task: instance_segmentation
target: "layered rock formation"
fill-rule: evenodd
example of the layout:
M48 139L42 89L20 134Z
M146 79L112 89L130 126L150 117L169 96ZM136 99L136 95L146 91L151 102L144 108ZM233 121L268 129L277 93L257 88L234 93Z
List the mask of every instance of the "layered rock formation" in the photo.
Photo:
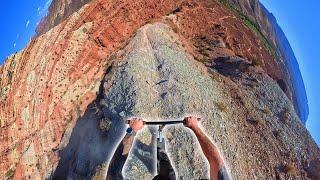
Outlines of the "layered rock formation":
M230 172L235 179L299 178L316 177L320 153L318 148L298 118L290 101L277 82L278 78L287 77L287 72L283 69L284 65L268 51L259 37L228 9L214 1L118 1L96 0L90 2L58 25L35 39L22 51L9 57L0 69L1 82L0 109L1 128L0 137L0 178L30 179L59 178L104 178L106 169L113 150L124 131L124 120L131 116L141 116L149 120L172 119L180 118L187 114L201 115L204 130L216 143L224 155ZM206 178L208 173L205 160L192 134L183 126L171 126L166 128L167 150L179 177L183 179ZM153 143L153 129L146 128L139 136L125 170L127 178L151 178L154 174L151 161L154 148Z
M277 23L275 17L257 0L228 0L229 4L228 5L238 10L242 13L247 17L249 21L252 21L253 25L258 28L260 33L268 39L269 43L273 46L277 53L279 61L283 61L290 77L287 79L280 79L277 81L286 81L286 88L290 88L292 92L292 96L293 97L289 96L294 103L295 109L302 122L305 124L308 117L309 111L307 98L303 80L301 74L297 60L291 47L284 33Z
M257 0L218 0L222 3L229 9L234 10L236 14L246 22L258 35L262 36L265 45L276 55L277 61L284 65L282 68L283 72L282 76L274 77L272 78L277 79L278 83L285 92L291 101L293 101L295 109L302 122L305 124L309 113L309 111L306 93L304 85L297 61L289 43L284 34L271 13ZM41 22L37 28L37 34L40 35L46 32L63 21L70 15L76 11L85 4L92 0L87 0L75 1L71 0L67 1L59 0L53 0L49 8L49 13Z
M50 30L52 28L59 24L73 13L79 10L80 8L91 0L52 0L52 1L48 9L48 13L41 21L37 27L36 31L38 36L43 34Z

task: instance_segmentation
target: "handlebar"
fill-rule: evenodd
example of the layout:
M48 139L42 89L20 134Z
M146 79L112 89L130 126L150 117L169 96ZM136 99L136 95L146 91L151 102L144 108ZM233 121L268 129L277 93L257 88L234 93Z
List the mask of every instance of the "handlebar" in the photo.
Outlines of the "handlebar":
M184 120L177 120L173 121L143 121L143 124L146 125L162 125L175 124L184 123ZM126 123L129 124L131 120L127 120ZM199 121L202 119L198 118L196 119Z

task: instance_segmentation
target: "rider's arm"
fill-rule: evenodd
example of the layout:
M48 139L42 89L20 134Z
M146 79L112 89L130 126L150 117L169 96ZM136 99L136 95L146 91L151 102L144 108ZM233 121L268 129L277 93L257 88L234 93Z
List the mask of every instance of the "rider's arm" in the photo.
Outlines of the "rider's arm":
M202 150L210 165L210 179L220 179L221 174L222 173L218 171L225 171L224 162L224 161L218 149L213 143L205 134L199 126L198 121L196 117L186 117L184 121L185 125L186 126L190 128L195 134L198 140ZM221 178L224 179L228 179L226 178Z
M118 146L109 164L107 175L107 179L123 179L122 176L122 169L125 163L133 143L134 139L134 134L138 132L139 130L143 128L143 121L140 119L131 119L129 125L131 127L134 132L133 134L129 134L127 133L124 137L123 139Z

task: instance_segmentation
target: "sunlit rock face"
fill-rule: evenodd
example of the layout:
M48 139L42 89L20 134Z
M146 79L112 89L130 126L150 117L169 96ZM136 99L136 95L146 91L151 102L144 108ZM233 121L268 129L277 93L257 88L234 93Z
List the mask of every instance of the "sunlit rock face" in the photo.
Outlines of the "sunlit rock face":
M92 178L103 179L114 149L126 128L124 121L127 117L140 116L149 120L176 119L191 114L201 116L203 129L217 145L223 154L229 171L234 179L294 178L302 179L315 176L320 154L318 148L301 122L294 109L290 96L292 92L286 83L287 75L283 62L268 49L259 35L228 8L215 1L120 1L95 0L87 3L48 31L34 39L25 49L9 57L0 68L0 122L1 127L0 136L0 179L40 178ZM192 133L182 126L168 126L165 130L167 150L178 176L184 179L208 178L207 163ZM153 157L154 149L154 129L146 127L138 137L125 169L125 177L149 179L154 175Z
M283 61L284 65L283 69L287 72L283 79L278 78L278 82L284 82L279 84L286 93L291 100L299 117L301 121L305 124L307 120L309 112L308 102L305 88L297 60L291 47L284 33L278 24L274 16L257 0L228 0L231 6L239 11L249 18L254 24L269 41L273 45L277 52L278 56L278 61Z
M273 66L266 65L269 75L274 79L281 82L280 86L292 102L299 117L305 125L309 112L307 96L300 70L294 53L285 35L277 23L273 15L257 0L216 0L224 5L226 9L232 10L237 16L243 19L246 24L258 34L267 48L272 51L272 53L277 55L277 61L282 63L278 63L277 66L281 66L282 72L273 72ZM37 27L37 36L41 35L48 31L59 24L66 19L73 13L77 12L82 6L92 1L90 0L53 0L48 10L48 15L44 17Z
M58 25L64 20L68 17L75 12L76 12L83 6L87 3L91 1L92 0L52 0L52 1L48 9L48 13L41 21L37 27L36 31L37 35L41 35L45 33L51 29L52 28Z

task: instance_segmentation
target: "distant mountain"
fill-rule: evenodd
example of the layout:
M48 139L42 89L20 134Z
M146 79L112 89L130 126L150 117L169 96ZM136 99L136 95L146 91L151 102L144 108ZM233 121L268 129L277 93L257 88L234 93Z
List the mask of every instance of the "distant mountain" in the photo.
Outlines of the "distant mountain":
M228 0L231 6L242 12L246 16L254 23L263 35L264 35L277 51L277 55L280 57L279 62L281 61L284 65L283 69L287 70L289 76L287 82L279 78L279 85L283 84L282 87L287 86L292 90L291 94L287 92L288 97L294 102L294 106L297 113L303 123L305 124L307 120L309 112L308 102L305 88L297 60L291 47L284 33L281 28L278 24L274 16L257 0ZM285 84L280 82L286 82L287 84L286 86Z
M278 24L274 16L270 13L268 13L267 9L262 5L261 5L271 22L275 30L277 45L282 56L285 60L287 66L292 77L292 81L294 89L295 95L294 102L295 108L302 122L305 124L308 118L309 110L307 97L305 87L302 76L300 70L298 62L292 49L284 33Z

